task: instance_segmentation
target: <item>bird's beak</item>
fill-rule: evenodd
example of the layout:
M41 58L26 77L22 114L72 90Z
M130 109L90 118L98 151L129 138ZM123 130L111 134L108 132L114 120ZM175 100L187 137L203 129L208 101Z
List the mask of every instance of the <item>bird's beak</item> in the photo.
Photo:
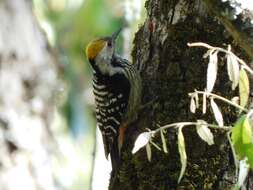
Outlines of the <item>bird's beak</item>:
M117 38L122 29L123 28L120 28L111 35L113 36L111 36L113 41L115 41Z

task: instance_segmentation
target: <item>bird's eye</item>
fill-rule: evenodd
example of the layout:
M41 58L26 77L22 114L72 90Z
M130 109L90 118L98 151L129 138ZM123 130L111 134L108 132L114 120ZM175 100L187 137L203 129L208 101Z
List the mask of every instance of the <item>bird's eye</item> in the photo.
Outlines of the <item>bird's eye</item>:
M107 45L108 47L112 47L112 42L110 41L108 41Z

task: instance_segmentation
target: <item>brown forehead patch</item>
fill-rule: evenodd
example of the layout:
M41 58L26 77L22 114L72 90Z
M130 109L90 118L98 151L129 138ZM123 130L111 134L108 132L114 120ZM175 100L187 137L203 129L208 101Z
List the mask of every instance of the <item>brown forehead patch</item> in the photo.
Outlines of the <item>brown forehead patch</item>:
M97 55L101 50L104 46L106 42L104 41L106 40L100 39L92 41L87 45L86 50L86 55L89 60L94 60Z

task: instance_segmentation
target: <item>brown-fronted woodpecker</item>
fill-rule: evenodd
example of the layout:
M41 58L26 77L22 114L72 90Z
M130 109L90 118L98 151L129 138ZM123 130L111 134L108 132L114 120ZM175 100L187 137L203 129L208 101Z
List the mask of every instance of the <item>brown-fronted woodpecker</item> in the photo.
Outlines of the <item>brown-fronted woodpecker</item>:
M105 156L108 160L108 156L110 153L112 167L112 171L116 171L119 166L121 149L124 139L124 134L127 126L137 118L137 113L140 105L141 91L141 79L135 65L130 63L128 60L124 59L115 53L115 41L121 30L120 28L119 30L112 34L111 36L99 38L92 41L87 45L86 52L87 58L93 69L93 90L95 98L96 112L97 125L101 131L104 145Z

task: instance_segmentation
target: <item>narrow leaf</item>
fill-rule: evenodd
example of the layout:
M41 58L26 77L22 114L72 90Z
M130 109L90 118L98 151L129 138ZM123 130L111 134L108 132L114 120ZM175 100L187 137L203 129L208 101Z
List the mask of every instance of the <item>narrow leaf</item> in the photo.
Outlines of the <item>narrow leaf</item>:
M196 104L195 103L194 96L191 97L190 106L190 111L193 113L195 113L196 109Z
M233 145L237 145L235 144L240 143L242 137L241 133L242 127L243 124L245 119L246 119L246 115L242 115L236 122L233 127L232 130L231 141L232 139Z
M219 126L224 126L223 121L223 119L222 114L217 105L214 101L212 97L211 99L211 107L213 111L215 119Z
M214 144L214 140L213 140L214 138L212 133L208 127L206 122L202 120L198 120L198 123L200 123L196 126L197 132L201 139L208 143L208 145L212 145Z
M239 87L240 103L241 106L244 107L247 105L249 94L249 80L246 72L242 67L240 71Z
M236 153L235 148L233 145L232 138L231 140L231 135L232 131L228 131L230 132L227 132L227 138L229 142L230 148L231 148L234 161L235 169L235 175L238 176L239 164Z
M232 129L232 134L231 138L234 149L239 160L241 160L247 158L247 161L251 168L253 169L253 150L252 133L252 129L251 129L249 121L246 115L244 115L240 117L240 118L236 123Z
M152 154L151 147L149 143L148 142L146 146L147 158L149 162L151 162L151 158Z
M202 113L205 114L206 112L206 93L203 93L203 101L202 105L203 103L202 107L203 105L202 109Z
M199 100L198 93L196 93L194 97L195 98L196 108L199 108Z
M161 151L161 149L156 143L151 140L148 142L153 145L157 150Z
M252 128L251 128L249 123L249 119L246 117L243 123L242 130L242 142L243 144L247 144L252 143Z
M140 134L137 138L135 142L134 147L132 151L132 154L136 153L137 151L148 143L151 137L151 132L144 132Z
M163 130L160 130L161 138L162 139L163 151L166 153L168 153L168 151L165 138L163 132Z
M239 174L238 178L237 187L241 188L240 187L244 184L244 182L248 175L249 169L249 164L248 164L246 159L240 161L239 170Z
M232 81L232 90L234 90L237 86L239 82L239 64L235 56L231 54L228 54L227 57L227 70L230 81Z
M178 177L178 182L179 184L185 172L186 167L187 163L187 157L185 148L185 144L184 137L182 131L182 127L184 126L180 126L178 129L178 148L180 156L181 165L181 169L179 179Z
M244 145L245 146L244 150L245 148L245 156L247 159L248 164L249 164L251 169L253 169L253 144L252 143Z
M218 67L217 68L218 59L217 55L217 51L214 52L214 53L209 56L209 61L207 71L207 92L211 92L212 91L216 80Z

